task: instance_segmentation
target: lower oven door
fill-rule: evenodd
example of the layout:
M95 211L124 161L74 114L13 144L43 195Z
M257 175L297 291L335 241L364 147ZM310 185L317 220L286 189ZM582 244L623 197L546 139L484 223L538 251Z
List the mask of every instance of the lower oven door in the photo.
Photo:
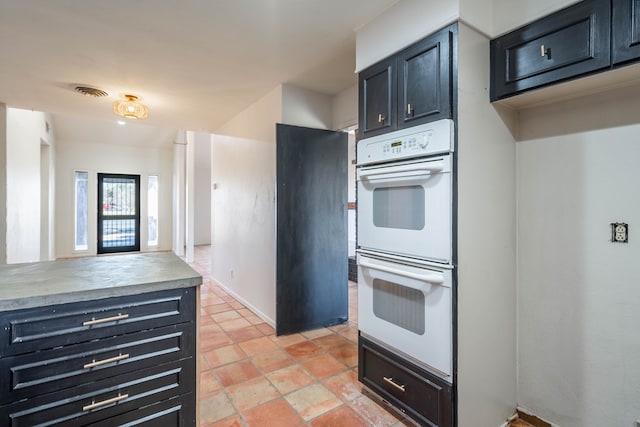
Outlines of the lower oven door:
M358 244L362 249L380 251L446 263L451 263L452 246L452 208L451 155L440 156L418 160L359 167L358 172L358 207L357 218Z
M358 325L361 333L382 345L395 350L446 379L452 375L452 274L450 269L403 263L381 257L373 257L358 253Z

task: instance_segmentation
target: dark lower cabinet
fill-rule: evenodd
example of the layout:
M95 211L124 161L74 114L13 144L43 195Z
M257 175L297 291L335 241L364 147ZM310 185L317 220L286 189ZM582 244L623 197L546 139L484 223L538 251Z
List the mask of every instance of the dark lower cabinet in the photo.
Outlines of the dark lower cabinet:
M578 77L610 67L610 28L611 6L609 0L584 0L567 8L540 19L491 41L491 85L490 96L493 101L536 88Z
M195 426L196 344L195 335L196 287L6 312L0 313L0 425L10 427L60 424L65 426L108 425L144 425Z
M612 61L613 65L620 65L640 58L640 0L613 0L612 35Z
M452 385L418 366L400 357L396 354L360 336L359 341L359 357L358 376L360 381L377 394L423 426L436 427L453 427L453 396Z

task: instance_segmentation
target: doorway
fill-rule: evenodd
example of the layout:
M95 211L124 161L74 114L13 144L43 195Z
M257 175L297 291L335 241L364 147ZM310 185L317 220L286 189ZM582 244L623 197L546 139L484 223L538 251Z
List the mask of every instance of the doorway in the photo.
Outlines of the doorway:
M98 173L98 181L97 254L140 251L140 175L109 174Z

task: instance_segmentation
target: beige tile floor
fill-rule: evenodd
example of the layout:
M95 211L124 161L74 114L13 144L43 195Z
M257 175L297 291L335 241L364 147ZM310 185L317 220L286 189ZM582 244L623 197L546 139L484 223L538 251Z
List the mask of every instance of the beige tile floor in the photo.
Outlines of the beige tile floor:
M357 378L357 297L355 284L349 283L349 323L297 334L277 337L271 327L210 280L209 246L199 246L196 250L193 266L204 278L201 289L200 366L200 393L199 397L200 427L270 427L321 426L346 427L370 426L391 427L414 425L390 411L364 392Z

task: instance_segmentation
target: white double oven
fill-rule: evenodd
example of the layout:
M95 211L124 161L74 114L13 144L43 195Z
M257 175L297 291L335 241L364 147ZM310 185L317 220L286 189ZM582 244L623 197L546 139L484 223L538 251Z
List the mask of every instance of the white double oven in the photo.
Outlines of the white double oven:
M446 380L451 381L452 369L452 267L453 175L452 155L454 148L453 121L447 119L361 140L357 147L357 174L358 196L357 231L358 245L358 322L361 335L402 355Z

